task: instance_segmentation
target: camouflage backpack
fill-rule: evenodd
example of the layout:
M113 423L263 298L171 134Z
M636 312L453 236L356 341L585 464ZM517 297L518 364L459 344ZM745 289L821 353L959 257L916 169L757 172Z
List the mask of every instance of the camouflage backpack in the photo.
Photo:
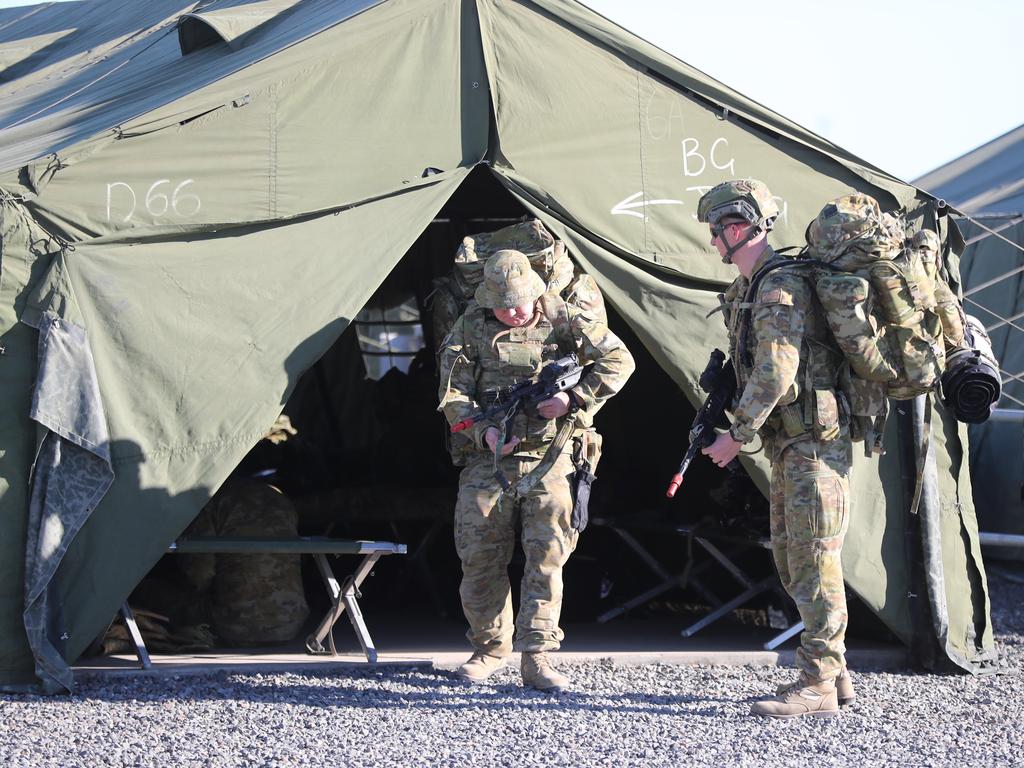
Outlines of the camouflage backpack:
M882 431L888 412L888 398L907 400L930 391L940 379L945 363L943 324L936 295L937 274L925 266L919 250L906 247L903 223L892 215L882 213L877 202L869 196L855 192L828 203L806 229L807 248L795 259L779 258L762 268L752 281L759 281L775 268L802 269L813 286L833 336L848 364L841 370L838 385L850 407L851 436L855 441L864 440L866 452L881 452Z
M941 256L941 242L938 235L933 230L923 229L915 234L910 245L916 251L935 286L936 312L940 318L944 339L944 345L947 358L954 351L964 347L967 318L961 301L943 277L943 270Z
M602 322L608 322L602 293L590 275L577 271L561 240L555 238L539 219L526 217L523 221L499 230L465 237L456 254L452 272L434 281L431 305L434 338L439 351L443 341L461 315L466 311L477 287L484 279L484 265L488 258L499 250L513 249L526 255L534 269L546 283L546 296L557 296L565 302L581 309ZM450 456L456 466L464 466L474 449L468 439L460 434L448 435ZM566 334L561 328L566 312L557 310L561 302L549 301L544 305L558 334Z
M508 249L517 250L528 257L535 271L545 280L547 292L561 295L568 302L583 309L604 323L607 318L602 295L591 277L584 273L577 273L573 263L566 253L564 243L553 236L538 218L528 218L518 223L493 232L472 235L465 238L457 251L452 272L434 281L431 305L435 341L440 344L458 318L465 310L477 287L483 280L483 267L488 258L499 250Z
M929 392L939 380L945 364L943 329L936 297L936 273L926 268L918 250L906 247L903 223L895 217L882 213L875 199L857 192L828 203L807 229L808 254L822 265L815 276L816 291L837 342L858 378L885 384L888 397L901 401Z

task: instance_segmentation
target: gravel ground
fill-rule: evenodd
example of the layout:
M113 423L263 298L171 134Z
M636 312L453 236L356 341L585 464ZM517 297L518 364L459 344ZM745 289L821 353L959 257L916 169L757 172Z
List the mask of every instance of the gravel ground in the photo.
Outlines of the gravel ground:
M430 668L346 672L338 674L234 674L83 678L74 697L0 696L0 766L25 766L355 766L788 766L1004 766L1024 764L1024 694L1015 669L1024 661L1024 584L991 576L993 616L1006 673L980 677L858 671L854 677L859 701L834 719L779 721L748 717L749 703L793 674L778 668L563 665L574 681L574 692L551 696L521 689L517 670L503 669L490 684L474 688Z

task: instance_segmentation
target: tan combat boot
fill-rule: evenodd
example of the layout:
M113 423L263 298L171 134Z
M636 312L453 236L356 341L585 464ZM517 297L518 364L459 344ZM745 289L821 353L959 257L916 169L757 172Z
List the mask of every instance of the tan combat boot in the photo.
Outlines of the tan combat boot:
M851 676L847 668L844 667L840 674L835 680L838 705L841 707L849 706L856 698ZM798 678L797 682L781 684L776 688L776 696L781 696L793 687L802 687L802 681Z
M786 691L778 696L754 703L750 709L750 714L779 718L792 718L804 716L831 717L839 712L835 681L826 681L815 683L801 676L801 680L797 683L787 687Z
M474 684L482 683L496 672L504 667L508 660L507 656L501 657L488 654L481 651L475 651L467 662L460 666L456 673L459 678Z
M529 686L541 691L559 691L568 687L569 679L552 667L547 652L541 652L523 652L521 660L521 672L524 685Z

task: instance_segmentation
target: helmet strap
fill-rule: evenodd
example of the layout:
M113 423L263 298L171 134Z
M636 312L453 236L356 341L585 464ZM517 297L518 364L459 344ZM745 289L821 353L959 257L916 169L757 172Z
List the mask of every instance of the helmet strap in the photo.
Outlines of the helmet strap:
M724 230L723 233L723 242L726 246L726 252L722 259L723 263L728 264L733 264L732 258L734 254L762 232L766 230L760 225L751 225L750 232L742 239L730 246L724 238Z

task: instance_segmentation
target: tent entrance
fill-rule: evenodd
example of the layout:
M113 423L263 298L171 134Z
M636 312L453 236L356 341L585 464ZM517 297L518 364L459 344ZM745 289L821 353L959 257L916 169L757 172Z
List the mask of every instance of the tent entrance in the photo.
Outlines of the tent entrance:
M397 541L409 545L409 555L386 560L368 585L362 607L370 623L386 614L462 621L458 590L461 573L452 538L452 513L457 493L458 469L451 464L446 447L447 424L436 409L438 385L430 301L434 280L448 273L458 246L465 235L495 230L521 219L527 213L484 167L477 168L450 199L327 353L302 376L284 410L298 434L276 445L263 440L236 469L235 476L263 475L293 500L300 534ZM683 572L691 556L698 565L708 557L677 528L702 524L730 530L736 535L767 536L767 502L747 476L732 477L701 458L694 462L676 499L668 500L664 492L688 443L687 431L695 411L622 317L609 306L609 325L631 350L638 366L628 385L600 411L595 422L606 441L591 504L592 519L565 571L563 622L593 622L662 581L651 560L674 574ZM674 588L632 611L631 618L670 618L682 629L711 607L699 590ZM742 606L740 621L755 625L795 618L790 602L779 593L769 591ZM771 577L774 571L766 550L739 548L729 554L754 581ZM323 590L311 561L302 566L311 616L322 615ZM523 560L518 550L509 569L514 596L517 600ZM178 558L165 557L153 574L173 579ZM628 531L639 549L627 545L615 528ZM718 598L723 602L741 590L724 590ZM352 640L341 631L339 644ZM144 601L145 588L135 594Z

